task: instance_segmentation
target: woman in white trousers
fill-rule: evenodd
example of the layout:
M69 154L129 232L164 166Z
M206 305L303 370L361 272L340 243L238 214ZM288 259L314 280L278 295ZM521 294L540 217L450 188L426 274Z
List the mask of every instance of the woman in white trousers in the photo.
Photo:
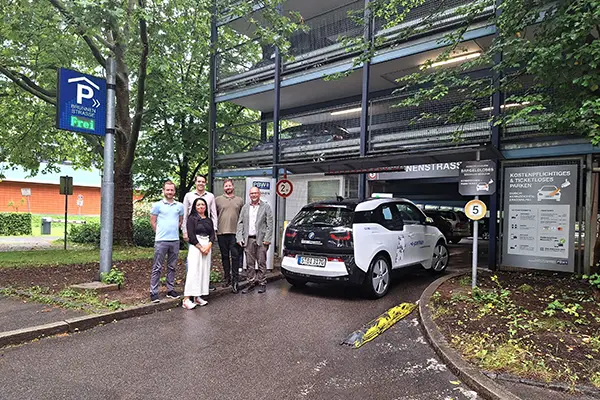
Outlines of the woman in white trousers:
M194 202L186 225L190 244L187 261L188 266L184 291L184 298L182 306L187 309L193 309L198 305L203 306L209 303L200 296L208 295L209 291L211 256L211 249L215 239L214 227L211 219L207 217L207 202L202 198L197 198Z

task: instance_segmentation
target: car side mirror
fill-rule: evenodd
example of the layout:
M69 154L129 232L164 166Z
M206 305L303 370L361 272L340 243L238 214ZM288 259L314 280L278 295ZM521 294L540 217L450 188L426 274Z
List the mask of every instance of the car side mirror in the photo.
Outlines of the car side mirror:
M434 220L430 217L426 217L425 220L425 224L428 225L434 225Z

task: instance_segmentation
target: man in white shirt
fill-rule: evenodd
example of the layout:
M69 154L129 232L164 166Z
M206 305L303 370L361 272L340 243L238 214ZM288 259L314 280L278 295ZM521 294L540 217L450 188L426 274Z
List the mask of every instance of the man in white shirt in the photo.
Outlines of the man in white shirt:
M206 177L199 175L195 177L195 191L190 192L185 195L183 201L184 212L182 228L183 238L187 243L188 237L186 223L190 213L194 200L199 197L203 198L207 203L208 207L207 214L212 221L216 233L218 229L218 221L215 201L215 197L212 193L205 190L206 182L207 182Z
M267 251L272 241L273 229L273 214L270 205L260 200L260 190L256 187L252 187L249 192L250 204L245 204L242 208L238 222L236 237L237 243L244 249L248 266L248 276L249 284L241 293L247 293L253 290L257 284L259 287L258 293L264 293L266 290L266 265ZM258 264L258 270L255 270L255 264Z

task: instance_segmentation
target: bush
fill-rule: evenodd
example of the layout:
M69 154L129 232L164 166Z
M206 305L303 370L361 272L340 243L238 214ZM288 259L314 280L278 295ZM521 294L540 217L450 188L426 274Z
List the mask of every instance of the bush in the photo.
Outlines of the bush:
M100 235L101 229L100 224L94 223L87 223L87 224L71 227L70 232L70 240L75 243L93 244L98 245L100 244ZM141 218L139 219L135 219L133 225L133 240L135 246L144 247L154 247L155 234L150 223L149 218Z
M12 236L17 235L32 235L32 217L30 213L0 213L0 235Z
M134 220L133 227L133 238L135 246L144 247L153 247L155 239L155 234L150 223L149 218L140 218Z
M100 235L101 229L100 224L96 223L87 223L85 224L72 226L69 233L69 237L71 241L75 243L91 244L100 245Z

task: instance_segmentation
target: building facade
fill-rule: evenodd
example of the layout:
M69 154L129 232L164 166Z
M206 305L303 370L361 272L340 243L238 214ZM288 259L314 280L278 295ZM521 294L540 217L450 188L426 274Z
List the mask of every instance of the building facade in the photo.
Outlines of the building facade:
M462 196L458 190L460 164L467 161L492 160L497 164L493 175L498 191L480 196L489 209L489 268L528 268L575 272L589 270L593 259L591 252L596 235L597 196L596 149L585 137L544 132L540 127L517 120L503 127L492 124L492 120L516 105L505 102L503 93L495 92L489 97L473 99L476 111L468 122L449 124L442 118L419 119L422 113L443 117L462 102L462 94L456 89L440 100L426 102L417 107L398 107L399 102L408 94L398 91L398 79L420 69L445 50L444 35L468 23L462 44L463 51L451 59L450 65L479 56L490 44L497 31L492 18L497 11L495 2L486 3L477 16L467 22L460 11L470 0L426 1L407 15L401 25L390 27L368 13L368 0L355 1L331 0L288 0L280 12L299 11L309 29L295 33L290 39L290 56L283 60L277 48L261 44L253 31L250 19L260 20L263 5L257 2L251 15L237 16L219 13L212 26L211 39L215 44L223 34L235 38L230 47L220 49L212 60L211 143L210 179L250 176L286 177L296 184L293 195L276 203L280 235L284 220L292 219L300 206L323 196L366 197L374 193L388 193L413 200L417 203L453 207L464 205L473 196ZM383 43L367 61L357 67L353 61L357 54L339 38L362 37ZM243 109L244 123L221 126L216 124L220 110L232 104ZM489 66L469 73L492 82L493 74ZM350 15L363 12L362 22Z

